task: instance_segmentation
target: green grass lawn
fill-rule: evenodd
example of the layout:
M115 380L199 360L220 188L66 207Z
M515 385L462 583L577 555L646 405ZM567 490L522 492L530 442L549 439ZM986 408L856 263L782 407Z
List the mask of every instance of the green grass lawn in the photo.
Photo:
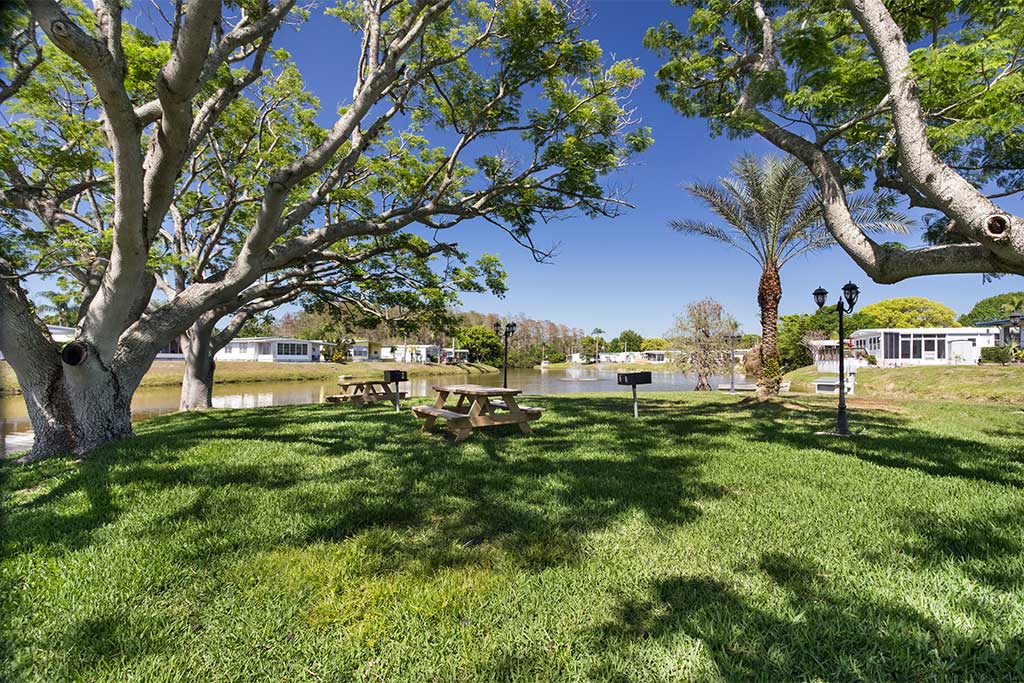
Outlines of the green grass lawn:
M881 368L869 367L858 370L856 377L856 395L864 398L944 400L949 401L989 401L1024 404L1024 365L1007 366L985 364L981 365L946 366L925 366L894 368ZM813 365L787 373L786 378L792 381L791 390L802 392L813 392L812 380L828 373L820 373Z
M528 399L548 409L527 439L512 428L476 434L460 446L419 432L411 414L341 406L303 406L166 416L137 424L139 437L79 464L66 460L1 467L4 518L0 570L0 679L7 681L374 681L1023 680L1024 672L1024 416L1013 406L916 402L888 410L852 409L851 424L861 434L850 442L813 435L834 418L832 402L742 403L724 395L644 395L641 418L633 421L625 394Z

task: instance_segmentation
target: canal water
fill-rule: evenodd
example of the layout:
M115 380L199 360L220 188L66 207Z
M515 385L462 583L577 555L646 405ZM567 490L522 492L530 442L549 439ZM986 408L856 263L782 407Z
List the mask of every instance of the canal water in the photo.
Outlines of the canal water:
M328 380L215 384L213 403L216 408L247 408L324 402L324 397L338 393L336 382ZM571 368L557 370L509 369L509 387L521 389L525 395L537 395L616 391L629 392L629 387L617 386L615 370L604 371L587 368ZM31 429L23 399L18 395L0 397L0 458L7 453L24 449L25 436ZM180 386L144 387L136 391L133 402L133 419L140 420L177 410L180 396ZM500 373L468 375L446 375L418 377L402 384L401 389L413 397L430 397L434 385L469 383L500 387L503 381ZM640 391L687 391L695 386L694 377L678 372L653 372L653 384L642 387ZM744 380L738 375L736 382Z

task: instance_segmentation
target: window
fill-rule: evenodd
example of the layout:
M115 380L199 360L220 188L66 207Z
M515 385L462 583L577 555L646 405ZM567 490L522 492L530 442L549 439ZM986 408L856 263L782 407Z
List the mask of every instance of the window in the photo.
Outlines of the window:
M911 358L911 340L908 338L902 338L900 342L900 358Z
M932 338L933 339L926 338L924 341L924 352L935 352L936 348L936 340Z
M913 341L913 352L912 357L916 359L922 358L922 340L916 337Z
M885 358L894 359L899 357L899 333L890 333L884 333L884 351L883 355Z
M937 358L942 359L946 358L946 343L944 335L940 335L940 337L937 341Z
M277 343L277 355L284 356L293 356L308 355L308 344L304 343Z
M178 340L173 340L161 349L159 353L166 354L181 354L182 352Z

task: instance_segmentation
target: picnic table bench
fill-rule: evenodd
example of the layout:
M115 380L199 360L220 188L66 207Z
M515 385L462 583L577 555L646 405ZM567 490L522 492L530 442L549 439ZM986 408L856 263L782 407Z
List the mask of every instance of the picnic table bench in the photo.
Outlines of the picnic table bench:
M387 401L394 404L396 401L396 393L387 381L375 379L364 379L360 380L339 381L338 385L343 390L341 394L326 397L326 401L333 403L340 403L349 402L362 406L381 401ZM406 392L398 392L397 397L398 401L406 397Z
M412 407L413 414L424 421L421 431L430 433L437 419L445 419L447 430L454 434L456 444L471 436L473 429L490 427L507 424L515 424L525 436L531 433L528 422L541 418L543 408L518 405L515 398L522 390L474 385L433 386L438 395L434 404ZM458 402L453 406L445 406L447 400L450 395L459 396Z

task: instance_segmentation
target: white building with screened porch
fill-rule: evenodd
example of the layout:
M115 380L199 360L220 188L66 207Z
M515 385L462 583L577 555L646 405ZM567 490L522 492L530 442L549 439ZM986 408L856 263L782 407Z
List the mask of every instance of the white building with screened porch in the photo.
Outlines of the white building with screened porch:
M995 346L998 338L998 328L960 327L956 328L902 328L863 329L852 334L849 339L853 349L875 357L878 367L896 367L920 365L947 365L978 364L982 348Z

